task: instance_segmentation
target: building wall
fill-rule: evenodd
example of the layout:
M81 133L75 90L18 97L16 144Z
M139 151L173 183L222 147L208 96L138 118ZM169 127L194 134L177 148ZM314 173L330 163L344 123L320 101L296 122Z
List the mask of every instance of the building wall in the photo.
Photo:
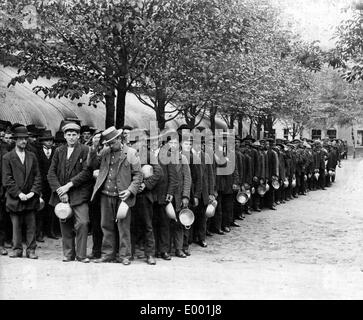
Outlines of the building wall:
M312 130L321 130L321 139L328 138L327 130L336 130L336 138L341 139L348 142L348 146L353 146L352 133L352 127L346 127L336 126L327 128L322 126L318 127L304 129L302 136L297 138L303 138L312 139ZM354 136L356 147L363 147L363 121L354 125ZM275 134L276 138L283 139L284 135L285 124L280 121L276 121L275 126L274 124ZM292 140L291 134L288 140Z

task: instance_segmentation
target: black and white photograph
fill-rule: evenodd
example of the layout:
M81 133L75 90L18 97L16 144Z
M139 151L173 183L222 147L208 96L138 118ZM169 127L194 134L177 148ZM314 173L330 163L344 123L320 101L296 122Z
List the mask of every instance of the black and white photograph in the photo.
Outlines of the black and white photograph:
M361 300L363 296L363 0L0 0L0 300L105 300L138 301L138 306L128 305L136 320L149 317L178 319L193 317L221 319L228 311L223 302L244 300Z

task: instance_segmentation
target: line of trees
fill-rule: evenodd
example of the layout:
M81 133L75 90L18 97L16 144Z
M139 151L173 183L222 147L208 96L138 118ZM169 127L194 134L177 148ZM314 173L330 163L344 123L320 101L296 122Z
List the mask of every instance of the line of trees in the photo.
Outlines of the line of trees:
M166 123L178 115L183 115L187 124L195 128L203 117L210 119L211 129L215 129L215 118L220 115L232 129L237 122L241 133L243 120L247 119L256 126L258 137L262 126L271 129L275 119L282 116L296 118L296 125L311 112L311 101L308 97L311 90L313 72L319 71L322 64L321 53L317 43L302 42L297 35L283 28L279 21L279 11L266 0L78 0L7 0L0 3L0 51L2 64L16 66L20 75L11 80L9 86L43 77L58 79L51 87L38 86L33 88L34 92L52 98L58 97L77 98L90 93L90 107L101 101L106 107L105 125L121 127L125 120L125 100L127 91L135 94L145 106L154 110L160 129L164 129ZM174 110L167 109L168 104L174 105Z

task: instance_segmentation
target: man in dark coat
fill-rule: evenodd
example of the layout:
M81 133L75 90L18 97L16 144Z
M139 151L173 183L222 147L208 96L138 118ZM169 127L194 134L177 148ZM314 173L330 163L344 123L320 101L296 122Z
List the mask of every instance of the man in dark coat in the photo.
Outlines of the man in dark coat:
M219 159L215 153L216 173L216 190L218 194L217 199L218 203L215 214L213 218L213 226L211 231L222 235L230 232L230 228L232 223L234 219L234 214L233 210L234 204L234 193L240 189L239 184L239 180L238 169L232 161L226 157ZM234 167L234 171L230 174L224 175L218 175L218 169L226 168L230 166ZM224 140L224 146L215 146L221 148L226 148L228 143Z
M8 215L6 214L5 207L5 191L2 182L2 160L4 155L8 152L4 142L0 141L0 255L7 255L8 251L5 249L5 241L8 240L7 237L8 236L7 231L7 221Z
M180 212L184 208L189 208L192 181L188 158L183 154L182 150L191 150L191 144L190 140L182 141L182 136L178 134L178 138L173 136L168 142L171 152L176 156L178 160L172 164L175 168L178 182L177 188L173 193L173 198L172 202L178 217ZM178 218L177 221L172 221L171 231L175 250L175 256L181 258L186 258L189 253L189 246L188 239L190 231L183 226Z
M47 178L48 171L52 161L53 156L55 151L54 140L50 130L46 130L39 138L40 147L39 148L37 154L42 181L42 198L45 203L44 208L37 215L37 242L44 242L43 238L45 233L50 238L54 239L58 239L55 233L55 229L56 221L56 217L52 208L49 204L51 194L51 190Z
M177 175L176 166L171 163L165 163L161 158L159 145L157 148L154 144L155 141L152 141L151 150L157 158L163 173L161 178L158 182L153 190L153 194L155 200L153 208L154 212L153 219L153 225L156 248L156 257L166 260L171 260L170 252L171 236L171 222L165 210L167 204L173 201L179 183ZM149 139L153 140L157 139L157 137L152 137ZM164 149L166 146L166 141L163 147Z
M215 200L215 179L212 160L209 155L208 152L204 152L203 149L205 149L205 138L201 143L194 141L193 145L193 149L196 154L201 160L201 197L198 205L195 211L195 221L193 225L194 235L197 244L198 244L202 247L207 247L206 239L207 229L207 218L205 214L206 209L209 203Z
M131 220L131 234L132 254L135 255L136 246L140 241L144 250L146 261L149 265L156 265L155 257L155 240L152 222L153 218L153 204L155 200L154 198L153 191L158 182L162 178L163 172L159 164L152 164L146 139L139 141L130 136L129 140L131 147L136 148L146 161L141 163L142 165L141 170L143 173L143 179L137 194L135 206L131 208L132 215Z
M79 143L80 131L80 127L74 123L68 123L62 127L67 144L58 147L55 151L47 177L52 192L50 200L50 205L55 206L60 202L69 203L73 212L73 216L65 221L61 221L61 227L63 250L63 263L75 260L82 262L90 262L86 255L89 217L89 210L88 203L90 199L93 184L92 181L92 172L87 165L88 147Z
M244 170L245 162L245 157L241 149L242 149L242 143L243 139L241 137L237 136L236 135L235 142L235 157L236 169L238 172L238 184L240 188L243 185L244 181L243 182L245 169ZM233 205L234 219L243 220L244 218L242 205L237 201L235 196L234 195ZM237 194L239 190L235 190L233 195Z
M279 167L278 156L277 151L273 150L274 144L274 140L270 138L266 140L265 144L266 152L265 150L266 158L266 178L270 186L270 190L266 193L265 198L265 204L268 208L272 210L276 210L274 203L275 203L275 191L273 187L272 186L272 180L278 178L279 174L278 171Z
M23 252L22 241L22 226L25 222L26 228L26 244L27 242L26 257L33 259L39 258L35 253L36 245L36 222L35 213L39 208L39 197L41 193L41 179L38 162L35 154L26 150L27 140L29 136L26 128L22 126L14 129L15 148L10 152L3 156L2 178L3 184L6 189L6 209L10 214L11 219L13 226L13 251L9 256L13 258L22 256Z

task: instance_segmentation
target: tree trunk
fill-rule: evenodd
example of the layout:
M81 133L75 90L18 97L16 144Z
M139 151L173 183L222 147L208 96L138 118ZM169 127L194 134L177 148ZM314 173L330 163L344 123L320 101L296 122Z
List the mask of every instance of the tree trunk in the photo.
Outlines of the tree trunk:
M260 140L261 134L261 128L262 124L260 120L259 119L256 126L257 134L257 140Z
M193 104L191 104L187 106L183 109L182 113L183 113L186 124L191 128L194 129L196 121L196 106L193 106Z
M106 107L105 127L106 128L108 128L115 125L115 97L112 95L105 95Z
M236 115L232 114L230 116L229 127L228 125L229 129L233 129L234 127L235 116Z
M253 123L253 119L254 118L250 117L250 122L249 131L249 135L253 136L252 135Z
M294 140L296 136L296 125L297 124L293 123L292 132L292 140Z
M127 87L127 83L126 79L121 78L119 82L117 88L117 93L116 114L116 121L115 125L117 129L121 128L125 123L125 114Z
M265 131L269 132L268 133L268 137L270 138L274 138L272 136L273 125L273 121L272 116L268 115L270 116L267 116L264 120L264 125Z
M238 136L242 137L243 131L243 117L244 116L240 115L238 117Z
M165 117L166 96L166 92L165 88L161 85L156 85L156 91L155 96L156 102L156 106L155 112L156 110L156 116L158 124L158 126L160 130L164 130L166 122Z
M215 119L217 108L213 106L210 109L210 128L213 133L215 132L216 126Z

